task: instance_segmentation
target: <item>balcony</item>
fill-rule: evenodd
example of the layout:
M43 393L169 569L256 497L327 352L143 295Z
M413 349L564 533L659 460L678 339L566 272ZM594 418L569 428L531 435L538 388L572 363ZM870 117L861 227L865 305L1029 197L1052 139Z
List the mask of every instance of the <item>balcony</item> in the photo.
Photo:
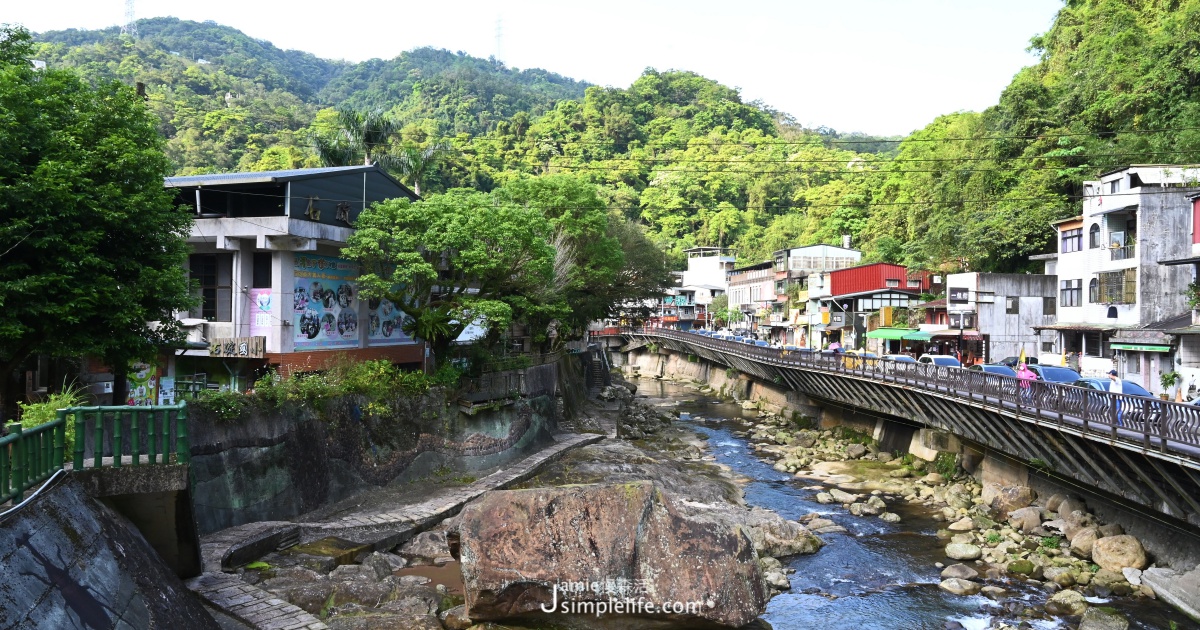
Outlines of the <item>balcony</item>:
M1136 245L1128 245L1123 247L1111 248L1110 251L1111 261L1118 261L1134 259L1136 256Z

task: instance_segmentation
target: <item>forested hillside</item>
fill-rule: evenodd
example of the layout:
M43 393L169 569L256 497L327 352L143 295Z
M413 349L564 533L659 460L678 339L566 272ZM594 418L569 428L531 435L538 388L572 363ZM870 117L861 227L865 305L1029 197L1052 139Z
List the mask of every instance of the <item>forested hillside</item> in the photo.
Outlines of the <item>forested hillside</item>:
M317 165L309 137L335 124L332 106L386 110L398 124L395 145L412 148L449 146L420 177L423 192L466 186L486 191L532 174L565 173L597 184L610 207L639 222L679 261L683 249L695 245L735 246L743 260L760 261L776 248L816 242L838 242L845 233L873 259L898 261L925 268L1018 271L1027 268L1026 255L1050 248L1048 221L1077 213L1080 182L1110 167L1131 163L1200 162L1200 0L1069 0L1048 32L1031 39L1040 60L1017 74L996 105L984 111L946 114L901 141L799 127L784 113L742 99L737 91L685 70L647 71L627 88L596 87L538 70L514 71L497 62L426 48L392 59L350 64L277 49L226 27L164 19L141 21L139 41L122 40L114 31L43 33L39 56L51 63L78 67L88 75L144 82L180 173Z

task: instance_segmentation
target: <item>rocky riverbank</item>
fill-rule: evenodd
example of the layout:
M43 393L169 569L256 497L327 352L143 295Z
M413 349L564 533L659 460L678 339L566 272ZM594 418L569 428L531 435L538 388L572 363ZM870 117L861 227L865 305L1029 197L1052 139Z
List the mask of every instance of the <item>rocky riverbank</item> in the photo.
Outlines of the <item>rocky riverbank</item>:
M1136 537L1126 535L1119 524L1100 522L1080 498L1063 495L1039 497L1027 486L984 486L958 467L954 455L943 453L933 463L905 454L882 452L867 435L844 429L810 430L775 414L760 412L758 422L747 425L745 433L760 455L775 461L774 469L813 483L817 502L840 506L852 516L896 522L901 518L888 508L901 502L927 509L934 520L946 524L935 534L945 542L945 563L940 563L943 591L965 596L982 595L995 600L999 609L1031 620L1063 618L1087 630L1128 627L1130 622L1112 608L1095 605L1119 598L1155 598L1155 592L1139 578L1152 562ZM815 533L830 533L840 529L832 520L815 516L804 520ZM1043 597L1029 597L1030 588ZM999 623L995 628L1013 627Z

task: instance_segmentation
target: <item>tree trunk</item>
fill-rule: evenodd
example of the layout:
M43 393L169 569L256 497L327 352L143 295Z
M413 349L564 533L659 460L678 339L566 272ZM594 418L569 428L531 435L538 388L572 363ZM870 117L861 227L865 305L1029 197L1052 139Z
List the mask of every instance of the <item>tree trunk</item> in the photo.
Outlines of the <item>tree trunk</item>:
M112 365L114 379L113 384L112 400L111 404L117 406L125 405L127 403L128 387L128 381L127 376L128 368L124 365Z

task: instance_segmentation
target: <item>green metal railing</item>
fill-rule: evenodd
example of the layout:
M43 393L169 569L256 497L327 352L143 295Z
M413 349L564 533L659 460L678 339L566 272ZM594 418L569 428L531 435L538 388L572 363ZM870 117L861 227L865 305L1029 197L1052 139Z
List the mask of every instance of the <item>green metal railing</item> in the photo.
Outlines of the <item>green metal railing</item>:
M190 459L190 446L187 431L186 403L182 402L176 405L162 406L123 406L77 407L60 411L74 418L75 439L73 465L74 470L82 470L85 466L87 423L91 422L93 468L101 467L105 451L112 456L111 466L118 469L123 466L122 455L129 454L131 467L141 465L142 456L147 456L150 465L171 463L171 454L174 453L176 463L188 463ZM109 448L105 449L106 436Z
M190 462L190 443L187 430L187 403L164 406L119 406L75 407L58 410L54 421L32 428L23 428L18 422L6 425L8 434L0 438L0 505L11 500L17 504L24 496L25 491L43 482L65 465L66 430L71 427L75 438L72 459L73 470L84 470L90 444L91 468L103 467L105 456L110 457L109 467L120 468L127 464L122 459L129 456L128 466L133 466Z
M63 466L66 423L60 411L59 417L49 423L26 429L19 422L6 425L8 434L0 438L0 504L8 501L19 502L27 489L43 482Z

